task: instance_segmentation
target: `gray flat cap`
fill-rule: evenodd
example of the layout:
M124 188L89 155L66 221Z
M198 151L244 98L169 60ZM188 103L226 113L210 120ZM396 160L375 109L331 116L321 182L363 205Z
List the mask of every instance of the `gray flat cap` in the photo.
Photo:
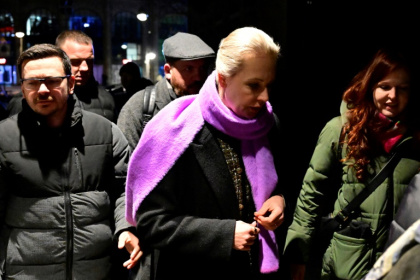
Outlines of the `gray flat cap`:
M210 47L196 35L186 33L182 32L179 32L174 35L164 40L163 45L163 56L183 60L192 60L206 58L215 57L215 53L211 47Z

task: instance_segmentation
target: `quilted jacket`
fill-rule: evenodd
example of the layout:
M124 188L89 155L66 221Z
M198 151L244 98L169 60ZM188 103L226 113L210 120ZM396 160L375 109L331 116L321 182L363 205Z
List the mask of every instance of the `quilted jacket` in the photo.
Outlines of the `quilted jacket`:
M110 267L110 252L114 235L131 226L125 221L125 186L126 170L130 151L127 141L117 126L101 116L83 110L69 100L70 112L65 123L61 129L51 129L43 124L24 101L21 113L4 120L0 124L0 202L0 275L6 279L108 279Z
M334 216L343 208L366 186L355 178L354 169L349 168L349 163L342 163L338 161L345 156L346 144L342 147L343 154L337 155L339 138L344 119L338 116L329 121L321 132L306 173L303 180L302 188L299 195L293 221L288 230L285 248L285 253L292 263L307 263L312 249L312 244L318 243L315 239L320 219L327 204L333 202L332 209ZM323 257L321 279L361 279L369 270L382 253L388 235L389 225L399 205L404 192L410 181L420 168L420 155L414 145L408 144L409 146L391 175L360 205L360 211L354 220L368 224L372 237L357 238L344 235L336 232L333 237L327 250ZM384 153L373 159L374 163L371 167L371 179L384 165L392 155ZM412 137L407 135L400 143L407 141ZM334 181L337 174L339 179ZM314 277L309 279L318 279Z

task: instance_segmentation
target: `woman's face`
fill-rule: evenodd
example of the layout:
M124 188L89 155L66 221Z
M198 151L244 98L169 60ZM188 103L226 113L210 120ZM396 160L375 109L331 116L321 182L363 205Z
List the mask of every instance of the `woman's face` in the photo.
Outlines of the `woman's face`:
M263 107L264 108L269 98L269 91L275 78L276 61L270 56L264 54L260 55L248 55L244 57L244 63L242 69L232 77L222 78L222 82L218 83L221 88L219 94L223 103L238 116L245 119L254 119Z
M408 72L404 69L400 68L395 70L383 78L378 84L374 91L373 96L374 103L380 113L390 118L394 118L401 114L405 109L408 103L410 92L410 78Z

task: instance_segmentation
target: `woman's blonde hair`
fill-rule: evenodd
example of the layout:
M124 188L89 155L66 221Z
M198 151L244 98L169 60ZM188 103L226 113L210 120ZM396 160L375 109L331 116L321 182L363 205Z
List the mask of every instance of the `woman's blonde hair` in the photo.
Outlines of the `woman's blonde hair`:
M242 27L244 28L239 28L230 33L227 37L221 40L217 54L216 63L216 68L217 72L226 77L231 77L238 73L243 65L244 57L249 54L267 54L272 56L273 60L277 60L280 54L280 48L279 44L275 43L271 37L263 31L254 27Z

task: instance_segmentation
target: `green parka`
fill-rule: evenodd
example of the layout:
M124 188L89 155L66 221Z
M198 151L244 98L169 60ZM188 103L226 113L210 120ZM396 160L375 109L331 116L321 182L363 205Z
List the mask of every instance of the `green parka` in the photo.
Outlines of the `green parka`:
M339 159L345 157L346 145L342 146L342 156L337 155L340 134L345 118L340 116L334 118L327 123L320 134L308 168L303 180L303 184L297 202L293 220L288 230L285 248L285 254L292 263L308 263L312 245L320 241L315 238L324 206L333 202L333 215L335 215L347 205L366 186L356 179L354 169L350 168L348 163L340 163ZM409 147L390 176L360 205L360 213L354 220L365 222L370 226L372 237L368 239L351 237L335 232L322 261L321 279L361 279L369 270L382 253L388 234L389 225L394 215L405 190L410 181L420 168L420 157L414 146L409 143ZM392 154L384 153L373 159L373 163L368 181L383 167ZM410 136L406 135L399 143L409 141ZM338 180L334 180L338 174L342 176ZM308 279L317 279L317 275Z

